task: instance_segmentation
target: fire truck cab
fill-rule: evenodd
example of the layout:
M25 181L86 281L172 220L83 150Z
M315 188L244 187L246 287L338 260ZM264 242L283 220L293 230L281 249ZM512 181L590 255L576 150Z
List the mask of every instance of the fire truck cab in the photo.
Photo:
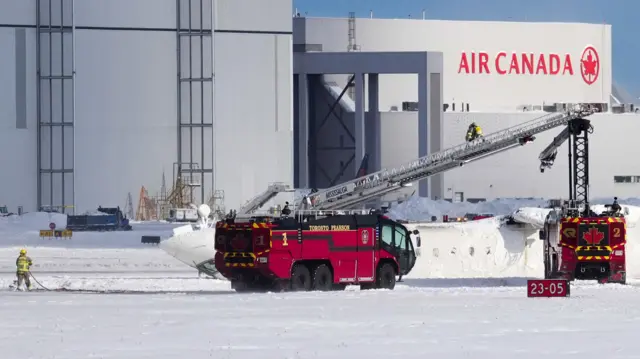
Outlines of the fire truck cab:
M216 222L215 261L217 270L232 283L232 287L237 291L271 290L318 291L341 290L350 284L360 285L364 289L382 288L394 289L397 276L407 275L414 266L416 258L409 232L405 226L380 214L342 214L335 212L322 212L308 213L301 211L285 217L254 216L247 218L231 218Z
M544 230L540 230L540 237L544 242L545 278L563 278L568 280L581 279L594 279L601 283L626 283L626 223L623 213L612 211L610 205L608 210L598 215L594 213L585 217L559 217L557 211L552 211L547 217Z

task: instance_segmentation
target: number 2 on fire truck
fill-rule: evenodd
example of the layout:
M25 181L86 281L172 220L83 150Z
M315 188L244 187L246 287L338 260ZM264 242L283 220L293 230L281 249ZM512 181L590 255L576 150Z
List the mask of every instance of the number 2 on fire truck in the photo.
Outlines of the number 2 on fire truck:
M621 236L621 229L619 228L614 228L613 231L614 232L613 236L616 238L620 238Z

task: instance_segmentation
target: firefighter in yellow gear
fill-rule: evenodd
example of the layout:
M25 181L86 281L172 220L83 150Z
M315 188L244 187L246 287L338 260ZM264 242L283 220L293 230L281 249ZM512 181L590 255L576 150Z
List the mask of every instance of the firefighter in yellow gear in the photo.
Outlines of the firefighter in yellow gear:
M27 256L27 252L26 249L22 249L16 261L17 273L16 271L17 279L17 289L21 289L23 281L26 285L28 290L32 289L31 288L30 275L30 268L33 263L31 258Z
M474 122L468 127L468 130L466 134L466 141L469 142L473 141L479 138L483 137L482 129Z

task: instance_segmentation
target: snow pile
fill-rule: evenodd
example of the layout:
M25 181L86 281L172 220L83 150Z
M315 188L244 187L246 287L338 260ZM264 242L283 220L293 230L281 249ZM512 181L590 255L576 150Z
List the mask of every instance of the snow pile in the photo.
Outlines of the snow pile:
M102 212L95 210L89 210L82 214L82 215L95 216L106 216L110 215L110 214L103 212Z
M478 221L457 223L419 223L408 225L410 230L417 229L420 233L422 245L414 268L408 278L478 278L501 277L538 277L544 274L542 242L538 240L538 230L531 226L503 226L499 218L490 218Z
M542 208L523 207L518 209L512 214L512 218L517 222L530 224L536 227L540 227L541 228L544 224L547 216L552 209Z
M548 200L540 198L500 198L495 200L475 203L466 202L454 203L443 200L433 200L416 196L412 196L406 201L392 207L389 211L388 215L394 219L398 219L417 222L426 222L431 221L431 217L436 216L440 221L443 215L447 215L450 217L459 217L463 216L467 213L502 215L513 215L518 209L531 208L519 213L520 218L530 220L537 223L541 214L535 211L536 208L543 209L547 206ZM609 204L613 202L613 197L596 198L590 202L592 205L596 205L595 208L604 208L603 204ZM640 206L640 198L619 199L619 203L623 205ZM637 217L631 217L635 223L636 219L640 219L640 213Z
M499 199L486 202L472 203L468 202L454 203L443 200L433 200L421 197L413 196L406 201L391 208L388 214L391 218L413 221L430 221L431 217L436 216L440 221L443 215L447 215L450 217L460 217L468 213L503 215L509 215L521 207L546 207L547 200L534 198L526 199Z

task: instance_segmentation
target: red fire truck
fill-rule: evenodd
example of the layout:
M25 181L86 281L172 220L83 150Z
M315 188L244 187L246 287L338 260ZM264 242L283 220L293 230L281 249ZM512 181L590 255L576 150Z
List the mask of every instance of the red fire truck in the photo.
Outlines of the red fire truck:
M621 215L615 216L609 211L600 216L580 217L565 217L560 219L559 226L551 224L546 225L546 229L541 233L545 243L545 278L563 278L568 280L579 279L595 279L602 283L626 283L626 225L625 220Z
M216 224L215 261L217 270L232 282L232 287L237 291L271 290L318 291L341 290L350 284L360 285L364 289L382 288L394 289L397 276L407 275L415 265L416 257L407 227L380 214L341 214L324 212L320 213L297 213L290 217L271 217L257 216L241 219L237 218L220 221Z
M569 142L569 157L570 161L569 176L569 199L561 205L559 201L551 206L553 210L547 216L544 229L540 233L540 237L544 242L545 279L562 278L569 280L578 279L595 279L601 282L626 283L626 224L621 206L617 203L617 199L600 215L593 212L589 204L589 134L594 132L589 120L578 118L570 121L567 126L539 156L541 172L553 165L559 146L565 142Z

